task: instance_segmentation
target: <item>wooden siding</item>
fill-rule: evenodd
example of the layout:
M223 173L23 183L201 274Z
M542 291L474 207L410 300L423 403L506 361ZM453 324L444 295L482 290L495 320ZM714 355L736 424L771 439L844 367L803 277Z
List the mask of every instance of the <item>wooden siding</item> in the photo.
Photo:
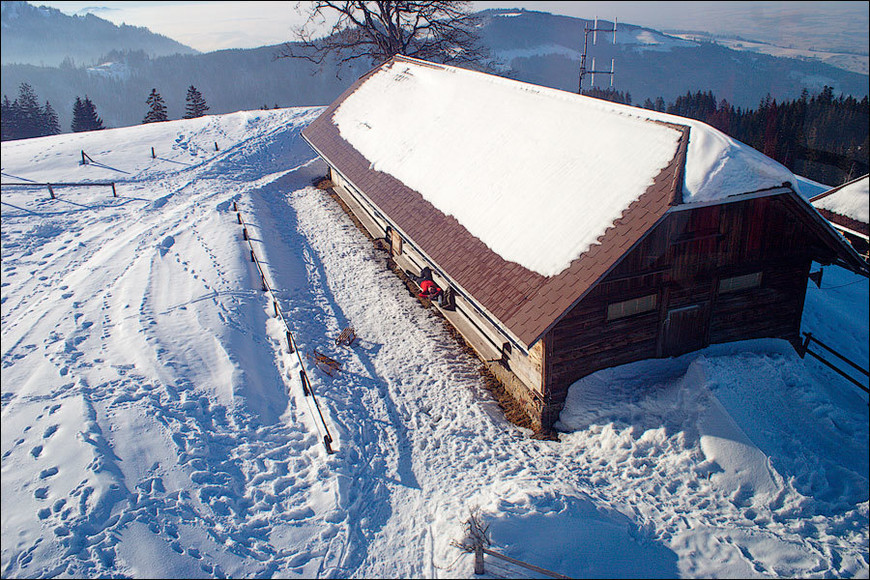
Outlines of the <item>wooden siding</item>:
M795 341L798 337L809 269L813 256L832 254L830 249L814 235L787 195L774 195L721 204L682 209L672 212L614 267L611 272L548 333L548 375L544 381L548 403L563 402L571 383L597 370L649 358L678 355L710 344L771 336ZM605 318L609 304L656 293L657 310L609 321ZM719 279L762 271L761 286L719 295Z

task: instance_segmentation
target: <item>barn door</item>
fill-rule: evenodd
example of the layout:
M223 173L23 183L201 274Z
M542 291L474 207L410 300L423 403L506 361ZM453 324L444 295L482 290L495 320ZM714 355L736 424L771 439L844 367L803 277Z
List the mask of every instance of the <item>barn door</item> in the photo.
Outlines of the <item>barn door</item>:
M662 356L676 356L705 347L708 323L708 309L706 304L698 304L669 310L663 326L662 339Z

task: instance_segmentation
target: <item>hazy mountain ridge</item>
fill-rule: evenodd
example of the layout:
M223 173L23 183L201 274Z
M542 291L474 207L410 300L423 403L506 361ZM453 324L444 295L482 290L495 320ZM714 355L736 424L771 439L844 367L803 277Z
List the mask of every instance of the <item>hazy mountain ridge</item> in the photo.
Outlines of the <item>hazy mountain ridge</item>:
M327 105L370 67L360 62L337 75L334 66L321 69L302 59L275 59L279 46L146 58L131 45L122 45L97 66L57 67L6 64L2 68L2 93L14 100L21 82L30 83L42 102L49 100L59 116L62 131L69 131L74 97L89 95L107 127L138 125L147 111L145 100L154 87L166 101L170 120L183 116L187 88L192 84L203 94L212 114L279 106ZM798 98L804 88L815 94L825 85L833 86L836 94L843 93L861 97L867 94L868 77L820 63L731 50L723 46L673 37L645 27L619 23L615 45L611 34L599 33L596 45L589 44L589 67L594 57L598 69L609 69L611 58L615 59L614 89L629 92L635 105L660 96L669 102L689 91L710 91L740 108L756 107L767 93L779 100ZM482 41L493 52L492 70L510 78L576 92L584 26L591 21L539 12L501 9L483 11ZM608 75L596 75L595 86L610 86ZM587 77L583 88L590 88L591 78ZM601 21L602 29L611 25Z
M56 9L16 0L3 0L0 15L2 30L2 65L18 63L58 66L68 58L77 64L96 64L96 60L112 50L142 50L151 57L175 54L196 54L197 51L165 36L154 33L146 28L123 24L119 26L91 14L83 16L69 16Z
M820 91L826 85L834 87L835 92L861 97L867 94L868 76L840 69L820 62L733 50L711 42L701 42L664 34L656 30L619 22L614 45L611 33L599 32L595 45L591 34L588 42L587 67L591 69L594 58L597 70L609 70L613 58L615 74L613 85L615 89L629 92L635 104L661 96L668 102L689 91L711 91L720 99L726 99L735 106L754 107L769 93L777 100L797 98L805 87L812 93ZM502 65L506 75L520 80L571 91L578 89L580 55L584 45L584 23L593 28L593 21L532 11L484 11L487 23L483 29L484 39ZM610 86L610 75L596 75L595 86ZM612 21L598 21L598 28L612 29ZM591 75L584 80L584 88L590 88L592 80ZM516 48L527 48L527 54L513 53ZM534 48L542 49L536 55Z

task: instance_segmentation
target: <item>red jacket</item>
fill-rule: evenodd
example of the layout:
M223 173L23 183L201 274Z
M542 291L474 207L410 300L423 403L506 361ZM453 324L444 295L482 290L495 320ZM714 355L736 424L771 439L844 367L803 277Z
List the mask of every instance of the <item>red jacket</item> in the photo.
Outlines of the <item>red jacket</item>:
M437 297L441 293L441 289L430 280L425 280L420 283L421 292L418 296L422 297L431 298Z

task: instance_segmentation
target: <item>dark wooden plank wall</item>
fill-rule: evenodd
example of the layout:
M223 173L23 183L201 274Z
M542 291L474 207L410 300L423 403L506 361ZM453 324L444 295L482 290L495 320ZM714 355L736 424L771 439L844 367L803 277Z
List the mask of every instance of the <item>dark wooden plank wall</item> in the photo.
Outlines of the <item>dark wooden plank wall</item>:
M770 196L674 212L669 215L577 305L547 334L547 358L545 388L551 401L563 400L571 383L597 370L648 358L668 356L663 350L662 331L669 310L700 304L706 325L704 345L752 338L773 337L795 340L798 336L811 257L830 252L809 228L790 198L783 196ZM612 321L606 321L607 304L650 295L657 294L657 310ZM719 279L757 272L762 271L761 287L719 295Z

